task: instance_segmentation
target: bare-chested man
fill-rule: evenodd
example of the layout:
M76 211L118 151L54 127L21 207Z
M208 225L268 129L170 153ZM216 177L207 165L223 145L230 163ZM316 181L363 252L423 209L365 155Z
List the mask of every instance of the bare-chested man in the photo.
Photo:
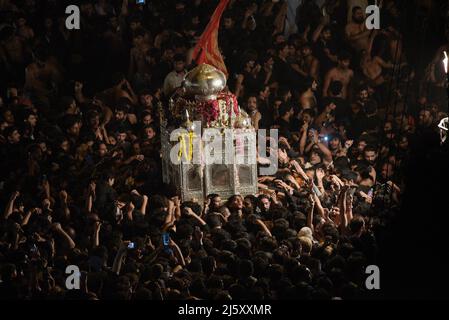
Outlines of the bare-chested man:
M352 22L348 23L345 28L345 33L346 37L350 44L352 48L359 52L363 50L367 50L369 45L369 39L371 31L366 28L365 19L365 14L361 7L354 7L352 11Z
M299 67L304 73L303 75L306 77L311 77L316 80L318 80L319 74L319 62L317 58L313 56L312 51L310 44L306 43L301 48L301 57L299 61Z
M354 76L353 70L349 68L351 56L347 53L341 53L338 58L338 65L327 73L324 81L323 90L323 96L328 97L328 92L329 86L332 81L339 81L343 84L342 93L342 98L347 99L348 97L350 84Z

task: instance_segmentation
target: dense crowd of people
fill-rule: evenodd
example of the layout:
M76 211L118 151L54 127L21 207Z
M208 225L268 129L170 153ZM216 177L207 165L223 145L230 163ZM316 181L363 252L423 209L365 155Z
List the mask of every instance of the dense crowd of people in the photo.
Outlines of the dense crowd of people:
M81 30L68 30L65 25L65 1L0 0L0 140L1 156L0 197L0 299L149 299L158 300L191 299L237 300L254 299L345 299L366 298L372 295L365 287L367 265L376 265L389 224L399 208L404 187L403 170L417 134L439 137L436 124L443 116L446 103L442 65L443 50L448 50L446 37L435 38L423 62L416 64L419 43L410 29L409 11L424 19L432 31L442 29L437 23L441 8L428 1L380 1L382 18L380 30L368 30L365 25L367 0L299 1L269 1L231 0L220 22L219 45L229 73L228 89L235 94L257 129L279 129L278 171L274 176L259 176L259 194L225 198L212 193L203 204L196 199L181 199L172 187L162 184L158 103L167 108L167 98L179 88L186 73L196 65L191 52L219 1L211 0L186 0L148 1L142 5L130 0L77 0L81 13ZM71 264L80 267L81 289L67 289L65 268ZM258 158L261 167L268 159Z

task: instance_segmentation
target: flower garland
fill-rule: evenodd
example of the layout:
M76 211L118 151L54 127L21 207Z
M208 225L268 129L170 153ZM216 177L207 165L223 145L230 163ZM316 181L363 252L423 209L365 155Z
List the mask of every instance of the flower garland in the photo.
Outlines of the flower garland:
M213 122L218 120L221 114L220 107L220 102L224 102L226 109L225 111L231 119L233 112L236 116L240 114L240 110L238 104L236 96L230 93L221 92L217 97L217 99L204 101L198 104L198 111L201 115L204 121L209 125Z
M219 105L218 100L207 100L209 101L200 102L198 106L199 112L204 120L206 121L208 125L212 122L217 120L219 116L220 111L219 110Z
M231 93L227 92L223 92L219 94L217 98L219 100L224 100L226 104L227 110L229 117L231 117L233 111L235 115L237 115L239 114L239 109L237 100L236 96Z

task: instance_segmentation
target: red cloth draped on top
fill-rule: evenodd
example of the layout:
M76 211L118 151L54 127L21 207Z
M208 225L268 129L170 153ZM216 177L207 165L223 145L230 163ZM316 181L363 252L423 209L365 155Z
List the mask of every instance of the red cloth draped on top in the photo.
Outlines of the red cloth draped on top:
M229 2L229 0L221 0L214 12L205 30L201 36L193 51L193 57L198 64L205 63L213 66L220 70L228 77L228 72L219 49L218 44L218 31L220 23L221 17Z

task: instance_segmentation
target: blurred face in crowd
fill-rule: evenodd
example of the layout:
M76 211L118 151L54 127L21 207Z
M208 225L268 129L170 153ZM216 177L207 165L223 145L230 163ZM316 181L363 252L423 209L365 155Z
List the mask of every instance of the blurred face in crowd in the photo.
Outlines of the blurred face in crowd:
M230 206L232 209L241 210L243 207L243 200L241 196L234 196L230 204Z
M350 60L348 59L341 59L343 60L339 60L339 64L340 68L344 69L348 69L350 65Z
M321 158L318 152L314 151L312 151L310 158L310 163L314 165L317 164L321 163Z
M331 30L327 28L322 32L321 36L324 41L328 41L331 40L332 36Z
M65 152L69 152L70 146L69 142L68 140L64 140L60 145L60 148Z
M94 116L90 119L91 128L92 127L93 129L97 129L100 125L100 119L98 115Z
M75 100L72 100L72 101L68 107L67 106L67 110L66 113L69 114L77 114L78 110L77 105Z
M384 180L390 179L394 174L394 167L393 165L389 163L386 163L382 165L381 175Z
M303 57L307 57L311 55L312 53L311 48L307 46L305 46L301 49L301 53Z
M369 150L366 150L364 153L364 157L365 161L366 161L370 164L375 164L375 163L377 159L377 152Z
M363 140L361 140L360 142L359 140L358 146L357 148L359 152L363 152L363 151L367 145L367 142Z
M185 67L185 62L183 61L176 61L174 64L174 68L176 72L180 73L180 72L184 71Z
M269 69L273 69L272 68L274 64L274 61L272 57L270 57L264 64L265 67Z
M117 141L115 137L114 136L110 136L109 139L109 144L113 146L116 145Z
M284 47L280 49L279 54L280 57L284 58L288 57L288 56L290 52L289 46L288 45L284 45L286 46L282 46Z
M118 143L122 143L126 141L127 135L125 132L120 132L122 133L118 133L117 136L117 141Z
M149 114L147 114L142 120L142 122L145 126L150 125L153 121L153 117Z
M308 123L309 125L311 124L313 120L312 116L308 113L304 113L302 116L303 121L304 123Z
M13 124L15 120L14 117L13 113L9 110L6 110L3 114L3 116L6 122L10 124Z
M169 48L165 50L162 59L163 57L163 60L169 61L173 60L174 54L174 53L173 49Z
M249 96L247 105L248 111L250 111L251 112L257 110L257 98L255 97L250 97Z
M138 47L142 45L144 41L144 37L142 35L138 35L133 38L133 42L134 46Z
M151 127L147 127L149 128L145 128L145 138L148 139L152 139L154 138L156 134L153 128Z
M117 110L115 114L115 119L118 121L124 121L126 117L126 116L125 112L121 110Z
M366 89L359 91L359 101L364 102L368 101L369 99L369 94L368 90L364 90Z
M32 114L28 116L27 120L26 120L31 127L35 127L37 124L37 116L33 114Z
M360 24L364 23L365 19L365 15L362 9L360 8L358 8L354 13L352 18L355 23Z
M132 21L130 24L130 28L133 32L134 31L141 27L141 23L138 21Z
M419 116L419 124L426 127L431 126L433 122L433 117L430 111L426 110L421 110Z
M134 143L133 146L133 150L134 154L138 155L141 154L141 148L139 143Z
M146 107L150 107L152 106L153 96L149 94L144 94L140 96L140 102L142 106Z
M217 208L221 207L222 201L221 197L219 196L217 196L213 198L212 197L211 202L212 208Z
M19 132L17 131L19 130L14 130L13 133L12 131L8 137L9 142L13 144L19 143L20 141L21 136Z
M68 130L68 132L70 135L77 136L79 135L81 127L81 123L79 122L77 122L73 124Z
M271 204L269 199L267 198L262 198L261 201L262 207L261 209L266 212L267 210L268 212L270 208L270 204Z
M102 157L103 157L107 154L108 150L106 144L102 143L99 145L98 152L99 156Z
M45 142L40 142L39 144L40 150L41 148L42 153L46 153L47 151L47 146Z
M332 150L336 150L340 148L341 147L341 143L339 138L334 138L330 140L329 145Z

